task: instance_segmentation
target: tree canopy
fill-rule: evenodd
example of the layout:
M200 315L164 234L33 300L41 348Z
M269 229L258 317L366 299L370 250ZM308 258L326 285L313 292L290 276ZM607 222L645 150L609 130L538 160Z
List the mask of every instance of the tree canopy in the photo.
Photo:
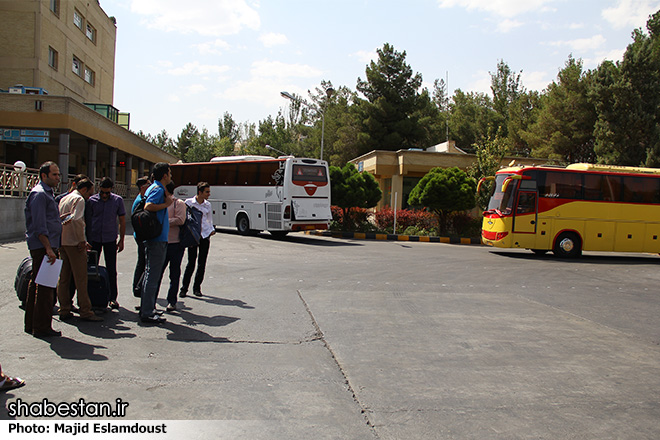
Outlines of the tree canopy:
M452 138L460 149L476 153L482 145L497 138L497 145L509 154L536 157L562 163L581 161L623 165L660 166L660 10L649 18L646 28L633 30L632 39L621 62L605 61L593 70L584 70L582 61L569 54L556 79L541 91L527 91L522 82L522 74L500 59L491 75L490 93L456 90L450 95L444 80L436 79L431 91L422 86L422 76L407 63L405 51L398 51L388 42L377 50L378 57L366 66L364 78L357 78L356 87L336 86L326 79L306 97L297 96L276 114L256 123L237 123L226 110L219 119L217 133L206 132L189 123L174 141L163 131L155 136L138 134L183 160L199 159L212 155L243 154L278 154L264 148L267 144L296 156L319 157L322 134L324 141L324 157L331 165L342 166L348 161L375 149L394 150L412 148L426 148ZM329 97L325 92L331 86L335 92Z
M369 173L359 172L353 164L347 164L342 168L330 166L331 192L331 199L333 204L345 210L355 207L362 208L371 208L377 205L380 200L382 193L374 177Z
M446 229L448 215L453 212L472 209L475 205L476 181L465 172L456 167L446 168L437 167L430 170L419 182L410 193L408 203L413 206L422 206L427 208L438 216L441 230Z
M367 100L359 100L359 107L362 119L362 135L360 139L363 145L362 150L366 152L375 148L390 150L414 147L418 145L417 141L422 137L422 131L419 126L416 112L421 106L420 88L422 83L422 75L418 73L413 73L411 66L406 63L406 52L397 52L392 45L386 43L383 48L377 50L378 60L370 62L366 69L366 80L357 79L357 90L365 96Z
M544 97L536 121L523 136L529 142L532 157L544 157L558 160L565 163L584 162L591 162L595 160L593 131L596 120L595 109L588 98L589 75L582 70L582 61L569 56L565 66L558 74L558 81L550 84Z

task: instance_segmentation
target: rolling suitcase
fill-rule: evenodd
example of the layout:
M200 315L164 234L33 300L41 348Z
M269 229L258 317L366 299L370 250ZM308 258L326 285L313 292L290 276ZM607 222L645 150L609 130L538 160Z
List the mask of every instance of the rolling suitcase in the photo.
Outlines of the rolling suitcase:
M106 268L99 265L99 253L96 251L90 251L88 259L88 293L93 309L100 309L105 310L108 306L110 294L109 276Z
M21 307L24 307L24 304L27 297L28 286L30 281L32 270L32 257L25 257L17 269L14 286L16 292L19 299L21 303Z

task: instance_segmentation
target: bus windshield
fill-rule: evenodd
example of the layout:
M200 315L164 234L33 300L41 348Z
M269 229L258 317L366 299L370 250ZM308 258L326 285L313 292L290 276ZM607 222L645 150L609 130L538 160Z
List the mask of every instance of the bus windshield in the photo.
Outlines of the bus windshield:
M512 174L498 174L496 177L490 200L486 211L499 211L500 214L507 215L512 212L514 198L512 196L516 182L511 182L507 187L505 192L502 192L503 181Z

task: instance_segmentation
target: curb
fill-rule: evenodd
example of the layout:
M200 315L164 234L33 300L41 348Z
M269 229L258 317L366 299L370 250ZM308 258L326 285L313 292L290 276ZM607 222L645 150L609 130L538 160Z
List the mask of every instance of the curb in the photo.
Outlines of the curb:
M401 241L439 243L469 245L481 245L481 238L475 238L448 237L426 236L403 235L393 234L371 233L350 232L332 231L322 231L316 230L314 231L303 231L307 235L316 235L337 238L349 239L376 240Z

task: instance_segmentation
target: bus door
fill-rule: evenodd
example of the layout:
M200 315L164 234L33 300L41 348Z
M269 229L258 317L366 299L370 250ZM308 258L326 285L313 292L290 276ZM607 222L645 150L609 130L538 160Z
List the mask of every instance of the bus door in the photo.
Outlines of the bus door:
M537 219L537 191L519 191L514 212L514 233L531 234L532 236L536 233Z

